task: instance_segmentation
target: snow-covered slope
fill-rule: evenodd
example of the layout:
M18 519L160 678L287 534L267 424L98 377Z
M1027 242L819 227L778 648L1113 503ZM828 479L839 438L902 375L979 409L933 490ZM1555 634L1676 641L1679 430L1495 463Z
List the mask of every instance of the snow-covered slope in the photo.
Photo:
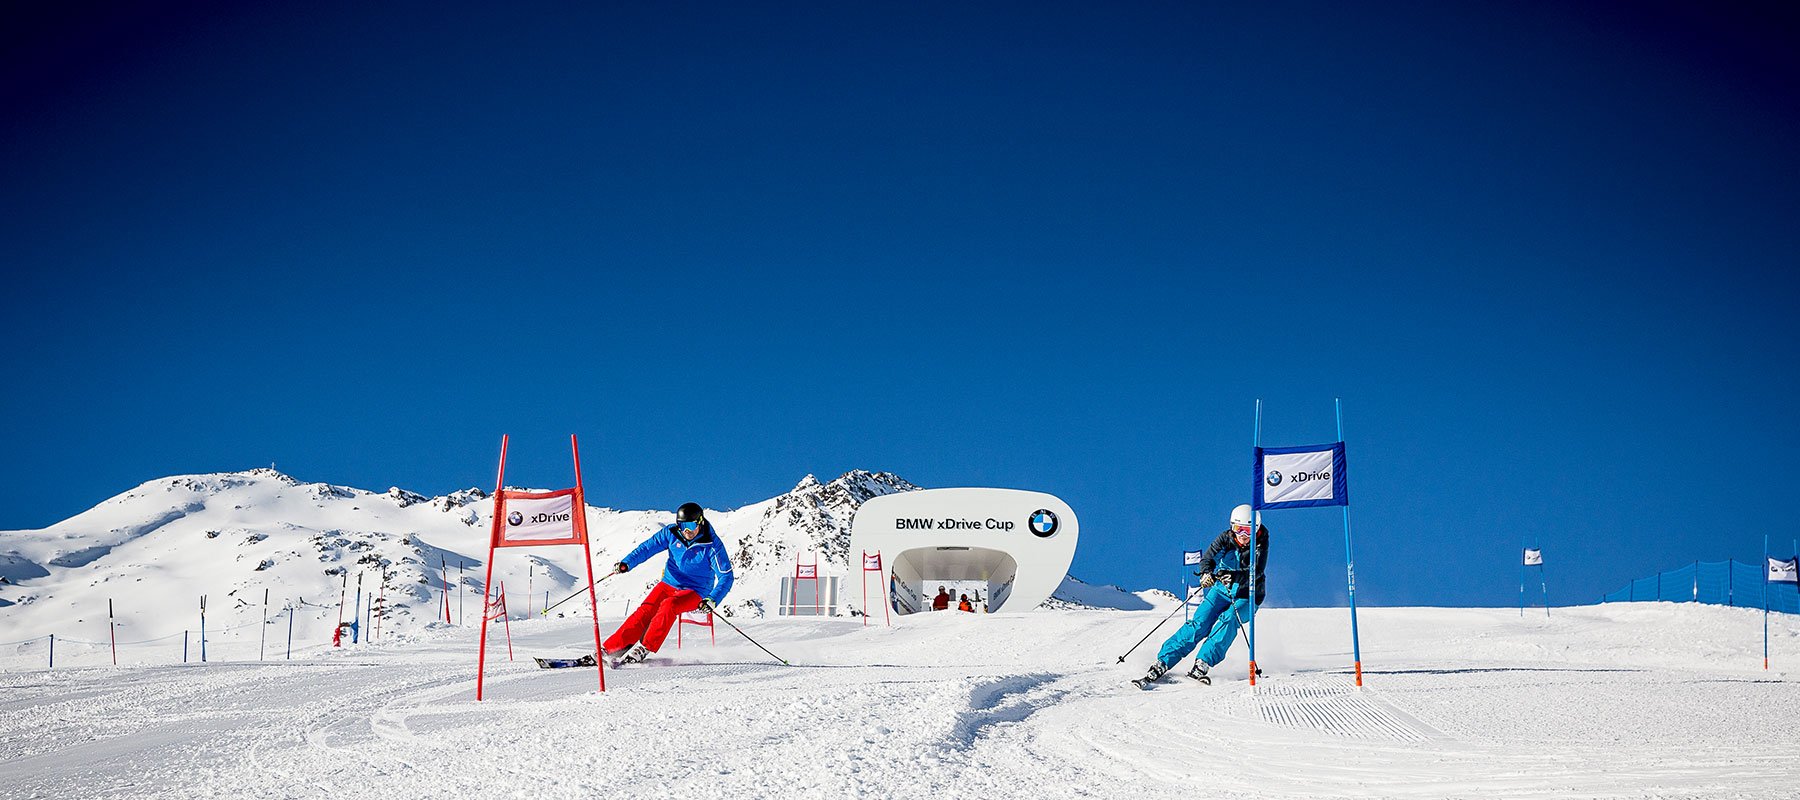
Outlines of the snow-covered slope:
M443 620L446 591L452 623L478 615L491 508L487 492L474 488L431 499L395 487L381 493L322 483L305 483L271 469L175 477L150 481L44 530L0 532L0 642L56 633L72 638L105 639L108 600L113 602L118 637L125 642L157 639L200 626L199 596L206 595L209 632L260 624L266 591L270 617L291 606L299 639L320 642L338 622L340 600L354 612L359 584L366 610L377 596L389 613L381 623L384 634L403 634ZM797 552L809 563L817 550L823 575L846 576L849 520L862 501L874 496L918 488L893 474L853 471L826 483L807 475L791 492L744 508L707 513L732 549L738 576L727 610L752 617L772 611ZM579 547L504 549L496 559L494 580L506 586L510 612L519 617L571 593L584 582L585 568ZM671 517L670 512L588 508L596 571L602 572ZM660 576L661 559L601 583L598 593L604 609L636 602ZM558 610L576 612L586 604L577 599Z
M1401 798L1793 798L1797 790L1793 740L1800 689L1787 670L1800 663L1800 618L1776 613L1772 622L1775 671L1761 670L1761 613L1717 606L1639 602L1520 615L1514 609L1362 608L1366 688L1352 687L1345 609L1267 609L1259 615L1259 662L1268 674L1251 690L1241 641L1207 687L1178 677L1141 692L1126 682L1142 673L1158 635L1121 664L1114 658L1155 626L1172 605L1137 612L1064 610L976 615L945 612L896 618L892 628L860 619L741 618L743 629L792 664L778 664L726 628L714 646L693 634L648 664L607 671L604 695L592 669L537 670L526 656L591 648L592 626L581 619L513 621L511 662L498 625L491 635L487 700L473 701L476 630L446 626L334 652L310 651L290 661L112 668L101 649L73 652L45 670L45 649L0 648L0 782L9 797L781 797L1143 798L1147 796Z

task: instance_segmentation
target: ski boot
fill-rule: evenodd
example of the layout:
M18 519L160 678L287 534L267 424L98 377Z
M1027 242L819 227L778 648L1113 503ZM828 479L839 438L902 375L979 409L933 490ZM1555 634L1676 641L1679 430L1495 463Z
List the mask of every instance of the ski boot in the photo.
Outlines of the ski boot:
M1211 679L1208 673L1208 666L1203 662L1197 660L1187 674L1188 678L1195 680L1205 685L1210 685Z
M1168 668L1159 662L1155 662L1150 668L1145 677L1133 680L1132 683L1140 689L1146 690L1166 673Z
M629 664L641 663L647 659L651 651L641 643L636 643L621 656L612 663L615 668Z

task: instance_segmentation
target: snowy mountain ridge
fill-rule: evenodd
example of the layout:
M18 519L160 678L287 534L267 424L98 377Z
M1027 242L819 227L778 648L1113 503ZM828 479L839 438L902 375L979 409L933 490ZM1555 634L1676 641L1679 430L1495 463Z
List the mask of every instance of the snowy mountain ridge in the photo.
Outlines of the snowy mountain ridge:
M26 638L92 624L113 600L121 639L148 637L198 627L199 597L209 597L209 625L256 624L267 594L269 616L291 606L307 636L329 635L341 615L395 632L446 620L458 624L479 614L491 515L490 493L475 487L432 498L394 486L383 492L302 481L270 468L151 480L45 529L0 533L0 640ZM920 488L893 473L855 470L824 483L809 473L788 493L740 508L706 513L731 549L737 583L726 605L728 614L774 615L796 558L810 565L816 552L822 578L839 577L844 613L861 603L848 553L851 518L866 499ZM586 571L579 547L501 549L495 560L493 580L505 585L509 612L517 619L578 590ZM673 518L670 512L587 507L595 572L601 575L638 543ZM635 571L606 579L596 589L604 613L615 614L635 603L660 577L660 559ZM1078 606L1110 605L1087 593L1063 599ZM1140 598L1118 591L1112 607L1139 607ZM575 599L555 609L558 614L578 612L587 603ZM378 603L384 619L370 618L369 607Z

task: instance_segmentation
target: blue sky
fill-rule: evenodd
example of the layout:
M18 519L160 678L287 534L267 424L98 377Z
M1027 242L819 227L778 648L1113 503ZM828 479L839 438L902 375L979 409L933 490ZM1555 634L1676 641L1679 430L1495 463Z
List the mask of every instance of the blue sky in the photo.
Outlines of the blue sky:
M590 500L617 507L739 506L854 468L890 470L924 486L990 485L1049 490L1071 503L1084 523L1075 575L1136 588L1176 582L1181 548L1199 546L1248 495L1254 400L1266 401L1266 444L1332 441L1332 398L1344 398L1363 604L1514 604L1521 538L1545 546L1553 602L1590 601L1660 567L1760 554L1764 533L1784 543L1800 532L1778 453L1800 446L1792 314L1800 239L1800 74L1794 13L1772 6L1517 4L904 4L487 9L297 7L9 10L0 84L0 255L10 266L0 327L12 347L0 424L12 497L0 528L43 527L152 477L268 465L306 480L437 493L490 483L500 433L514 435L511 477L541 486L567 481L566 434L581 434ZM1273 515L1272 599L1288 606L1343 602L1343 540L1335 510Z

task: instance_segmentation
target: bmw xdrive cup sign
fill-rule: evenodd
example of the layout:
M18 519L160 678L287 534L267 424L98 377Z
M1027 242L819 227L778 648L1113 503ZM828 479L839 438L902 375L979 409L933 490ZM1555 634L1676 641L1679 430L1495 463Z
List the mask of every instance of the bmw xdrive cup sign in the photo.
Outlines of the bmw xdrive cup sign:
M1032 514L1029 520L1029 528L1035 535L1046 538L1055 534L1060 524L1058 518L1055 513L1047 509L1039 509Z
M1343 505L1348 504L1345 452L1343 442L1314 446L1255 448L1256 481L1254 487L1254 506L1259 509Z

